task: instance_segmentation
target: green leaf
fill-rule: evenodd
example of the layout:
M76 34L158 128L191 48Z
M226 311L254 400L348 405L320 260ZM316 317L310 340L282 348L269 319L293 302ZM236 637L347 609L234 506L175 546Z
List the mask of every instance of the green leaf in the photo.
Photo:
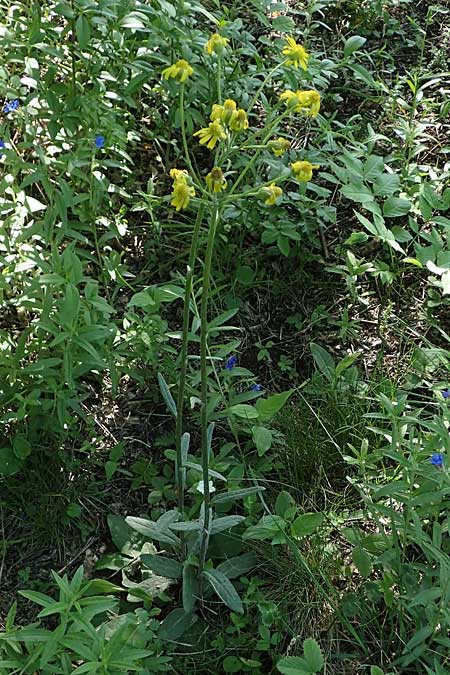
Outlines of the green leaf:
M245 516L239 515L231 515L229 516L220 517L214 519L211 525L211 529L210 534L212 535L229 529L239 524L244 520L245 520Z
M272 21L272 26L273 30L282 32L287 33L292 33L295 29L296 25L292 18L282 15L280 15L275 17Z
M168 386L162 374L158 372L158 380L161 392L164 400L169 410L176 419L177 416L177 410L176 405Z
M243 540L270 540L277 535L285 531L286 521L281 516L269 514L262 517L257 524L254 525L247 528L243 535Z
M245 286L251 285L253 283L255 276L255 271L251 267L247 266L239 266L236 270L236 280L241 284Z
M411 204L409 200L403 198L393 197L389 197L383 205L383 215L386 217L400 217L405 215L409 212L411 208Z
M243 606L239 596L233 585L227 577L223 573L216 569L209 570L204 570L203 574L210 584L215 592L222 601L226 605L233 611L240 614L244 613Z
M232 557L219 564L216 569L223 573L230 579L236 578L245 575L255 567L258 561L257 557L253 552L248 553Z
M282 658L277 664L278 671L285 675L312 675L313 670L312 672L309 668L307 663L304 658L296 656L290 656Z
M141 554L140 559L144 565L144 566L161 576L174 579L181 578L183 569L182 565L176 560L159 555Z
M134 533L123 517L112 514L108 514L107 519L112 541L119 550L123 552L123 549L128 550Z
M126 523L134 530L153 540L173 546L180 543L178 537L169 531L163 532L159 530L154 522L148 519L136 517L126 517Z
M360 181L353 180L350 184L345 185L341 188L341 192L346 198L359 203L374 202L374 196L369 188Z
M158 635L162 640L174 640L182 636L198 618L193 614L187 613L181 608L176 608L167 615L161 624Z
M380 668L377 666L371 666L370 675L384 675L384 671Z
M295 520L293 522L291 526L291 531L294 536L299 537L309 536L322 524L323 520L323 514L317 512L315 513L306 513L300 516Z
M91 31L89 22L85 15L80 15L76 21L76 31L77 39L78 43L83 50L88 46L91 36Z
M322 669L324 665L324 658L321 651L320 647L316 640L312 638L309 638L304 641L303 646L303 653L304 657L310 668L311 672L316 673Z
M10 476L16 473L20 470L22 466L22 462L16 457L12 449L13 448L5 447L0 449L0 475Z
M227 413L230 413L240 418L245 419L254 419L258 418L258 413L254 406L249 405L245 404L237 404L228 408Z
M333 358L324 348L317 344L311 341L310 345L310 349L313 356L315 362L320 372L325 376L328 381L332 382L335 372L335 363Z
M356 360L360 357L361 353L356 351L355 353L346 355L344 358L339 361L336 367L335 371L336 377L340 377L344 371L351 367Z
M289 390L267 397L269 398L259 398L256 404L256 409L258 413L258 418L261 423L266 422L273 418L281 409L286 403L294 390Z
M295 507L295 502L292 496L288 492L283 490L278 495L275 504L275 513L281 517L284 517L287 510Z
M396 192L400 189L400 178L398 174L392 173L382 173L377 177L373 186L374 194L378 196L390 196Z
M29 441L23 436L18 435L14 437L12 445L13 445L13 449L14 453L19 460L23 460L31 454L32 447Z
M219 504L223 504L245 498L251 495L262 492L266 489L259 486L252 487L234 490L214 496L210 502L215 505Z
M183 608L186 613L189 614L193 611L195 605L198 597L198 578L196 569L189 564L185 563L183 567L182 577L183 581L182 588L182 598Z
M256 447L259 457L263 456L270 448L272 443L272 432L265 427L261 426L253 426L252 429L252 437Z
M358 35L354 35L347 39L344 46L344 56L347 57L351 55L366 43L366 38Z
M372 570L372 566L370 557L368 553L360 546L356 546L352 552L352 559L361 576L365 578L370 576Z

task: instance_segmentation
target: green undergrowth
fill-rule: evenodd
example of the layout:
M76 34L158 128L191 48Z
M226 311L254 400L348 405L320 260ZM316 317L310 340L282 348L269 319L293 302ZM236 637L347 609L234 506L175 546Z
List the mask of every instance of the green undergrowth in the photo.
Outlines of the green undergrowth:
M448 308L450 291L449 9L444 2L308 0L294 4L92 0L15 3L0 3L0 535L0 675L207 673L378 675L447 675L450 671L449 559L450 365Z

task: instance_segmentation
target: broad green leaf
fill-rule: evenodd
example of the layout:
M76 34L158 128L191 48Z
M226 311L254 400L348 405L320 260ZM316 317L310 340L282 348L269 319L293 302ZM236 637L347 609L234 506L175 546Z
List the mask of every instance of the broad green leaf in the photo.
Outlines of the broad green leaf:
M126 518L126 523L134 530L153 540L173 546L180 543L178 537L170 532L162 532L157 528L156 524L148 519L130 516Z
M359 49L365 44L367 40L363 37L358 35L354 35L347 39L344 46L344 56L347 57L349 56Z
M356 546L352 552L352 559L361 576L365 578L370 576L372 570L372 566L370 557L368 553L360 546Z
M225 516L214 519L211 525L211 529L210 534L212 535L229 529L239 524L245 520L245 516L239 515L232 515L228 516Z
M278 671L284 675L313 675L314 671L311 671L306 661L303 657L293 656L283 657L277 664Z
M389 197L383 205L383 215L386 217L400 217L405 215L409 212L411 208L411 204L409 200L403 198L393 197Z
M272 443L272 432L268 429L262 426L253 426L252 429L252 437L256 447L259 456L263 456L270 448Z
M373 186L373 190L375 195L380 196L384 196L388 197L392 195L397 192L400 188L400 178L398 174L392 173L381 173L376 179Z
M215 592L224 603L226 605L233 611L240 614L244 613L243 606L239 596L232 583L223 573L216 569L212 569L210 570L204 570L203 575L209 582Z
M286 527L286 521L280 516L271 514L263 516L257 524L247 528L243 535L243 540L265 540L272 539L276 535L283 532Z
M303 653L304 657L310 668L311 672L316 673L322 669L324 665L324 658L321 651L320 647L316 640L312 638L307 638L303 643Z
M16 473L20 470L22 466L22 462L16 457L12 449L13 448L5 447L0 449L0 475L10 476Z
M183 569L181 563L173 559L160 555L141 554L140 559L146 568L161 576L167 577L173 579L177 579L181 577Z
M231 557L218 565L217 569L230 579L236 578L245 575L255 567L258 561L257 556L253 553L247 553L237 556Z
M77 19L75 25L78 44L80 45L81 49L85 49L88 45L91 37L91 31L89 22L85 15L81 14Z
M289 390L267 397L269 398L259 398L255 406L258 413L258 420L262 423L266 422L273 418L281 409L286 403L293 392L293 390Z
M240 418L249 420L258 418L258 413L254 406L249 405L245 404L237 404L228 408L227 412L232 414Z
M370 189L360 181L352 181L350 184L344 185L341 189L341 193L347 198L351 200L359 203L363 203L370 202L374 201L374 196Z
M310 349L313 356L315 362L320 372L325 376L328 381L332 382L335 372L335 363L333 358L330 353L326 351L323 347L311 341L310 345Z
M291 531L294 536L298 537L302 537L311 535L322 523L324 518L322 513L315 512L317 513L307 513L300 516L294 520L291 526Z
M245 286L251 285L253 283L255 276L255 271L251 267L247 266L239 266L236 270L236 280L241 284Z
M182 636L196 620L196 616L190 613L186 613L183 608L176 608L167 615L161 624L158 635L162 640L174 640Z
M295 507L295 502L292 496L288 492L283 490L278 495L275 504L275 513L281 517L285 516L286 511Z

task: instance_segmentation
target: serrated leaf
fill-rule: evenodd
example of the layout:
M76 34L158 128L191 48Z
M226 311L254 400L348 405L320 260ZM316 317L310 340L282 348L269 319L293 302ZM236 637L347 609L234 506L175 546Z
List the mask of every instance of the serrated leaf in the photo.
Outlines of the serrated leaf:
M237 613L242 614L244 610L241 600L236 590L231 582L223 573L216 569L209 570L204 570L203 574L210 584L215 592L225 605L229 607L233 611Z
M383 215L386 217L400 217L405 215L409 212L411 208L411 204L409 200L402 198L394 197L390 197L383 203Z
M361 576L365 578L370 576L372 570L372 566L370 557L368 553L360 546L356 546L352 552L352 559Z

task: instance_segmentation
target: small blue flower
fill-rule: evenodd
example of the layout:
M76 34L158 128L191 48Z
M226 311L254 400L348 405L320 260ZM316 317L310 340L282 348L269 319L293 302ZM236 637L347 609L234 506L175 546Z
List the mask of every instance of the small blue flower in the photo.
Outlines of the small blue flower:
M0 139L0 150L3 150L5 148L5 144L3 140L4 139ZM3 157L4 153L2 152L0 152L0 158Z
M448 388L444 390L443 389L442 394L443 398L446 399L450 398L450 390Z
M99 149L103 147L105 142L105 139L103 135L97 135L95 138L95 144L97 149Z
M237 362L237 356L233 355L227 360L225 367L226 369L231 371L233 369Z
M253 384L251 388L251 391L255 391L257 392L262 390L262 385L258 384Z
M444 463L444 455L441 453L433 453L430 459L431 464L434 466L438 467L442 467Z
M19 102L18 98L13 100L5 103L3 110L5 114L7 114L16 110L19 106Z

